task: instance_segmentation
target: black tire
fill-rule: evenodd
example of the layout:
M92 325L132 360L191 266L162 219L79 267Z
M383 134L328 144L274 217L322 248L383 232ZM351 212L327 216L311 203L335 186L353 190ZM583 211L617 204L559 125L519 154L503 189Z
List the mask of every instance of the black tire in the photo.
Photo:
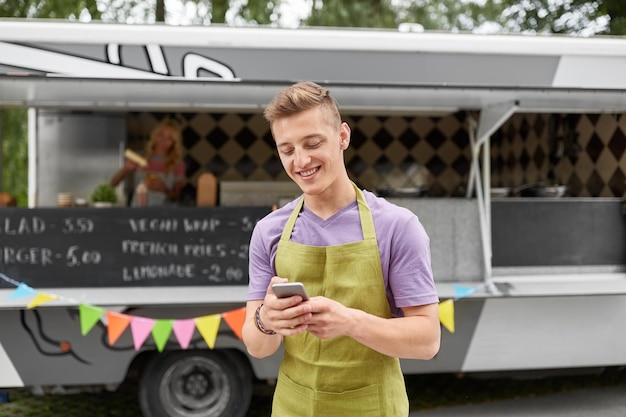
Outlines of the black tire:
M243 362L242 358L231 352L223 352L212 350L195 350L191 351L174 351L155 355L147 365L140 380L139 391L139 402L144 417L244 417L247 413L252 395L253 384L249 364Z

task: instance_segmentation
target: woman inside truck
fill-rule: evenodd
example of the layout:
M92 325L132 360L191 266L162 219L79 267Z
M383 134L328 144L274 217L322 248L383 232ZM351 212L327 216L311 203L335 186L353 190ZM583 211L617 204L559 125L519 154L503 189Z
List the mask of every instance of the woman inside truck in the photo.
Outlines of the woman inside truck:
M123 166L113 177L110 182L115 187L123 180L135 173L139 172L138 184L131 199L131 206L156 206L169 204L179 201L184 180L185 170L185 165L182 159L182 132L179 123L171 118L165 118L157 124L151 133L145 149L145 166L142 166L137 162L127 157Z

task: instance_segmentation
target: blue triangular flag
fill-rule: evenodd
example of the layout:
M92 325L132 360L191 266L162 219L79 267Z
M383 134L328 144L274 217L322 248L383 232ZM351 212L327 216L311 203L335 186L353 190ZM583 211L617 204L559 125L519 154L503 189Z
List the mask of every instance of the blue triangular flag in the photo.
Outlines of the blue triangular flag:
M476 291L478 289L475 287L470 287L462 286L457 284L453 284L453 287L456 294L456 298L458 299L469 296L470 295Z
M7 300L12 300L33 295L37 293L34 289L23 283L20 283L16 288L14 292L10 294L7 298Z

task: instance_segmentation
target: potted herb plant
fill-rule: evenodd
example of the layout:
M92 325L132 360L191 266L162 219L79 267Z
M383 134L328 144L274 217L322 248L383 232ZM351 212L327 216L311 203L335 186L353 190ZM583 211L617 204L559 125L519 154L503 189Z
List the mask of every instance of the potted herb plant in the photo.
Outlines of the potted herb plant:
M104 183L97 186L94 190L91 196L91 200L95 208L96 207L110 207L116 204L118 200L116 189L111 185L107 183Z

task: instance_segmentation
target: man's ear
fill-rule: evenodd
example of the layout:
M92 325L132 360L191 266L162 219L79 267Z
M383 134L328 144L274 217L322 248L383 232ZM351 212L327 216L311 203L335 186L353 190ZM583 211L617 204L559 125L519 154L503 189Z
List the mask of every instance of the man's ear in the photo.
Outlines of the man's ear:
M350 128L347 123L343 122L341 125L340 130L340 145L342 150L346 150L348 148L350 141L351 132Z

